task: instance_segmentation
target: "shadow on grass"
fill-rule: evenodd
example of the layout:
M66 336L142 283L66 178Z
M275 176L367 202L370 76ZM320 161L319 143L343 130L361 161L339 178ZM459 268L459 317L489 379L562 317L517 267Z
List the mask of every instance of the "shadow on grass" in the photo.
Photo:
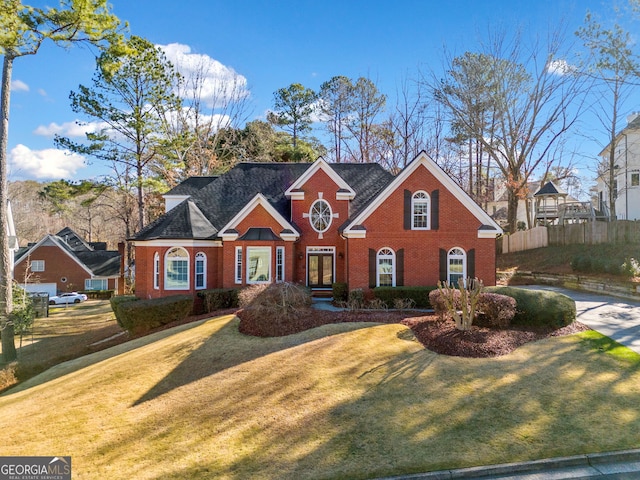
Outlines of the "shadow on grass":
M222 371L269 354L304 344L332 334L370 327L373 323L354 323L326 325L283 337L269 337L265 338L243 335L238 332L239 320L236 316L209 338L193 352L173 370L139 399L134 402L133 407L154 399L175 389L202 379Z

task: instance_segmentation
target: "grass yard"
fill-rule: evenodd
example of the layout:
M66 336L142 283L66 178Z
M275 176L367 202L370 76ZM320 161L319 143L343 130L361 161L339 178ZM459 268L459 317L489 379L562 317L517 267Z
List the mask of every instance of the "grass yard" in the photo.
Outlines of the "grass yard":
M47 369L53 365L82 356L102 348L101 341L123 331L117 324L108 300L89 300L79 305L50 307L48 317L35 319L32 334L24 336L20 348L20 339L16 335L16 345L19 363L15 375L20 379L29 378ZM0 381L0 389L6 388ZM0 369L4 366L0 362Z
M175 327L58 365L0 396L0 427L4 432L2 455L72 455L74 479L119 478L152 479L216 478L221 479L355 479L640 447L640 356L592 331L530 343L503 357L480 359L443 356L424 349L408 328L398 324L349 323L329 325L285 337L260 339L238 333L238 319L231 315Z

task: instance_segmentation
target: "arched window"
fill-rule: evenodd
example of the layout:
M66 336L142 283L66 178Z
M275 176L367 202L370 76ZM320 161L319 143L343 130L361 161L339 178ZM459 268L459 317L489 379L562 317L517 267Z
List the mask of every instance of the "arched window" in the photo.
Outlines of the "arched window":
M377 253L377 266L376 273L377 281L376 283L378 287L383 286L396 286L396 275L395 254L393 250L387 247L380 249Z
M322 199L317 199L312 205L309 212L309 217L311 225L315 231L322 233L328 230L332 222L333 215L329 203Z
M466 279L467 264L466 266L466 254L464 250L458 247L455 247L448 251L447 260L447 275L448 283L454 287L458 287L458 282L461 278L465 283Z
M413 194L411 202L412 216L412 229L419 230L425 230L430 229L430 220L429 209L430 199L428 194L424 191L418 191Z
M160 262L159 253L155 251L154 256L154 277L153 281L154 289L159 289L160 287Z
M198 252L195 257L195 289L206 289L206 255L202 252Z
M167 251L165 258L165 279L164 286L165 290L189 290L189 257L187 252L184 248L174 247Z

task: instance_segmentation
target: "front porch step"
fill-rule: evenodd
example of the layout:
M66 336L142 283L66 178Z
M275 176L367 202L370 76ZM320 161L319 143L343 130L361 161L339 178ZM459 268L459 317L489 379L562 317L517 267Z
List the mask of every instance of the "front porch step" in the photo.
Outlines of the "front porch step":
M311 294L313 299L314 298L328 298L332 299L333 297L333 291L331 290L312 290Z

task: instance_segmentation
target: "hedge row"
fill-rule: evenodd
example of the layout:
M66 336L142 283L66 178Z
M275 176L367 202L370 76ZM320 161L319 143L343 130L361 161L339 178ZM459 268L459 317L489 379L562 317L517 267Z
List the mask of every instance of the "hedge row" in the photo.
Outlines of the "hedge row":
M232 308L237 308L239 305L238 297L239 289L235 288L228 288L226 289L211 289L202 291L198 293L198 296L203 299L205 313L209 313L219 309Z
M425 287L402 287L378 287L373 289L373 293L374 297L384 302L388 308L394 308L396 299L412 299L415 303L415 308L424 309L432 308L429 299L430 291L437 290L437 286Z
M131 333L136 334L142 333L172 322L182 320L188 316L193 309L194 300L192 296L188 295L174 295L174 296L145 300L141 300L131 296L112 297L111 301L111 305L119 325Z

